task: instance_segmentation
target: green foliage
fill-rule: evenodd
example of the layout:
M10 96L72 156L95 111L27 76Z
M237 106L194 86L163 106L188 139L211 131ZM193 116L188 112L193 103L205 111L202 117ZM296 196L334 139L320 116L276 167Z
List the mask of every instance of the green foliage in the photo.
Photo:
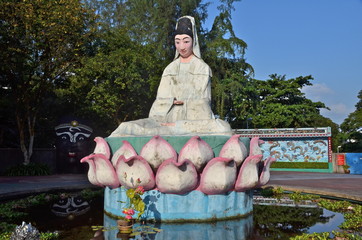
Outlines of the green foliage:
M362 133L361 129L362 125L362 90L360 90L358 95L359 101L356 105L355 104L356 109L355 111L349 114L349 115L344 121L341 125L342 134L342 149L340 149L344 152L361 152L362 146Z
M321 115L315 115L313 121L313 122L310 127L314 127L316 126L323 127L327 126L331 127L331 131L332 139L331 137L332 145L332 150L333 152L337 152L337 147L342 144L342 139L341 141L342 136L340 132L339 125L333 122L332 120Z
M353 213L348 213L344 214L345 220L340 226L343 229L349 229L357 231L361 231L362 229L362 217L361 213L358 214L353 211L351 212Z
M304 233L301 235L289 238L291 240L326 240L333 239L338 240L336 239L345 240L360 240L362 239L361 236L351 233L346 232L332 231L332 234L336 237L332 238L331 239L330 234L329 232L313 233L310 234Z
M330 233L328 232L323 232L321 233L315 233L309 234L303 233L303 234L299 236L291 237L290 240L325 240L332 239L329 237Z
M107 126L108 130L113 129L122 122L147 117L153 99L155 94L155 86L158 85L158 78L161 74L158 65L151 56L149 48L130 40L124 32L120 30L116 30L105 33L103 37L106 41L103 45L101 50L93 57L84 58L82 62L82 67L74 69L75 74L67 79L62 87L56 90L58 97L65 99L72 99L71 104L80 108L80 112L99 123L97 127Z
M107 0L103 1L93 0L86 0L87 4L94 9L96 9L100 17L99 21L104 32L114 29L126 29L126 34L130 37L132 41L140 43L145 46L150 46L153 55L157 61L162 61L164 66L174 58L175 50L173 47L174 39L173 35L176 22L179 17L186 15L193 16L198 23L204 22L207 16L207 7L210 3L199 0L157 0L151 1L145 0L133 1ZM197 26L199 32L204 32L200 23Z
M126 194L130 202L129 207L137 211L138 212L137 217L138 220L144 212L145 210L145 204L142 199L141 196L144 192L143 187L141 191L139 187L135 189L128 189L126 192Z
M315 200L320 198L320 196L311 194L303 194L299 191L295 191L297 192L294 192L288 195L290 199L294 200L297 204L298 203L302 201L309 200Z
M333 235L334 233L335 239L348 240L361 240L362 238L361 234L356 233L355 235L355 233L351 233L347 231L332 231Z
M153 227L144 225L140 225L140 226L135 227L130 235L132 238L132 236L143 235L155 234L162 231L163 230Z
M254 225L254 231L258 231L259 236L269 237L267 236L278 236L277 240L278 239L288 239L292 235L298 235L303 233L303 229L310 227L314 225L318 222L326 222L327 220L322 217L322 208L301 208L295 207L273 206L273 207L261 205L254 205L253 213Z
M274 162L271 166L271 168L281 168L300 169L327 169L329 168L329 164L328 163L314 162Z
M300 192L295 192L287 195L290 198L297 202L304 200L316 200L321 208L319 208L319 212L323 208L327 209L334 212L340 212L344 214L345 221L338 227L343 230L333 231L331 233L335 236L334 238L330 237L330 232L314 233L309 234L300 232L297 236L291 237L288 239L295 240L318 240L337 239L354 240L358 240L362 239L361 233L362 227L362 206L358 204L352 204L346 201L338 201L323 199L319 199L319 196L310 194L303 194ZM278 232L280 230L275 226L281 226L287 222L289 223L291 220L279 220L282 225L277 224L274 226L274 222L278 223L278 217L280 216L275 216L277 219L272 221L268 226L266 222L264 226L262 222L261 222L263 226L262 229L267 228L274 232ZM288 214L283 212L278 206L278 209L273 209L267 213L273 215L274 210L279 212L277 214L285 214L285 219ZM275 188L274 191L275 195L280 195L284 192L282 188ZM258 218L263 216L256 215L263 209L258 209L262 206L258 206L257 211L254 211L254 215ZM328 219L321 219L316 222L324 222L328 221ZM292 211L297 211L298 208L288 208ZM320 212L315 214L315 217L323 215ZM303 221L297 217L296 217L295 221ZM283 232L277 235L281 236L286 233ZM302 216L302 218L307 218L306 216ZM288 224L290 226L293 224Z
M0 240L9 240L11 236L11 232L4 232L0 233ZM14 227L15 229L15 226Z
M7 176L37 176L50 175L50 170L48 166L49 165L38 163L29 163L28 165L20 164L15 166L9 167L9 168L5 170L4 175Z
M275 198L279 199L283 196L284 190L282 187L278 186L277 188L273 188L273 194Z
M257 98L255 85L251 76L254 71L251 65L246 62L244 55L247 44L235 35L231 21L231 12L234 10L233 5L233 1L221 1L221 4L218 8L220 12L215 18L212 28L205 36L205 50L203 53L203 57L206 63L208 63L213 72L212 85L213 107L214 113L218 115L221 119L227 119L233 128L241 128L246 119L254 112Z
M7 229L9 227L4 223L9 222L13 222L17 220L19 220L23 217L26 216L26 213L17 210L22 210L23 208L23 206L19 204L19 205L14 202L9 202L1 204L0 211L0 217L2 225L0 225L0 226L3 231L3 228Z
M306 127L314 127L316 117L320 115L320 108L328 108L321 102L313 102L305 97L305 94L300 91L304 86L308 86L312 85L311 80L313 80L312 76L300 77L286 80L284 76L279 76L275 74L270 75L270 79L266 81L258 81L256 86L260 100L257 107L257 115L253 116L252 122L256 128L273 128Z
M26 0L22 1L12 0L0 1L0 17L1 21L0 36L0 77L1 91L6 93L0 97L5 96L10 99L15 119L11 119L17 124L21 149L24 154L24 163L29 163L32 154L34 142L36 121L43 106L46 96L50 94L59 80L67 75L72 65L76 64L84 53L85 47L91 40L95 29L93 25L95 14L84 7L80 0L56 0L52 1L44 0Z
M318 205L331 211L338 212L343 212L347 210L347 209L351 204L349 202L345 201L332 201L325 199L321 199L323 200L319 201Z
M10 202L2 203L0 206L0 232L6 232L13 231L13 230L16 226L16 225L12 223L17 222L18 222L28 214L22 211L25 207L24 206L21 202L17 201L12 201Z
M342 166L344 170L345 171L349 170L350 166L348 165L344 165Z
M102 188L97 190L90 189L86 189L82 190L80 194L81 194L81 195L85 200L89 200L94 199L94 198L99 196L103 196L104 192L104 188L103 190Z
M269 187L261 189L260 194L262 195L260 196L267 197L272 197L274 194L273 189L272 187Z
M346 201L332 201L324 199L322 199L318 204L322 207L332 211L344 213L344 216L345 220L339 228L351 230L358 232L362 231L362 206L358 204L352 204Z

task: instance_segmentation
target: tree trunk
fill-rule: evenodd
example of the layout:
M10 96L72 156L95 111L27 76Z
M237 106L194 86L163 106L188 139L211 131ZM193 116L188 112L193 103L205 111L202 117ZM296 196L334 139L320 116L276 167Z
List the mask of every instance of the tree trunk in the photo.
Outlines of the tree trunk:
M19 132L20 143L20 147L23 154L24 160L23 164L27 166L30 162L30 159L32 155L33 151L34 138L35 134L35 128L34 130L36 118L35 116L31 118L30 116L27 117L28 121L27 120L28 134L29 132L28 138L29 136L28 143L28 149L26 146L27 141L26 140L25 127L26 129L24 118L21 114L17 114L16 118Z
M24 160L23 164L26 165L30 162L30 160L28 156L28 152L26 147L25 144L25 137L24 128L25 126L23 118L21 117L19 113L17 113L16 116L18 129L19 131L20 147L23 154Z
M28 156L28 159L24 159L24 163L26 163L26 165L30 163L30 159L33 153L33 148L35 133L35 125L36 117L34 116L31 118L29 115L28 120L29 138Z

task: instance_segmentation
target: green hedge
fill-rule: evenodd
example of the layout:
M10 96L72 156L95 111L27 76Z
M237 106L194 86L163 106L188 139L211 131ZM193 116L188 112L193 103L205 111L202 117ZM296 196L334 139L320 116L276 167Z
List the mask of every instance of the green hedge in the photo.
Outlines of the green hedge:
M27 165L19 164L8 168L8 169L5 170L4 175L7 176L35 176L50 175L50 171L49 167L45 164L39 163L30 163Z
M322 162L274 162L271 166L271 168L280 168L299 169L329 169L329 164L326 162L320 163Z

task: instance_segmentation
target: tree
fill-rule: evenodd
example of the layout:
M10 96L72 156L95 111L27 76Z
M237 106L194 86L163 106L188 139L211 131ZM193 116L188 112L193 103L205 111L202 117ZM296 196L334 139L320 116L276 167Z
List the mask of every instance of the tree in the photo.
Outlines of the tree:
M205 36L204 47L203 57L210 66L213 72L212 84L213 88L212 97L213 95L213 110L221 119L225 119L235 128L240 128L242 123L248 118L248 114L253 111L256 96L252 76L254 72L252 66L245 61L244 55L247 44L235 35L231 21L231 13L234 9L233 6L234 0L223 0L218 7L220 14L216 16L211 30Z
M255 127L262 128L284 128L307 127L314 127L315 121L320 114L320 108L327 108L323 102L314 102L306 98L304 93L300 90L305 86L312 85L311 80L314 79L310 76L302 77L302 76L292 79L285 80L285 76L283 76L272 74L268 80L264 81L258 80L256 87L258 91L259 100L255 114L252 118L252 122Z
M362 150L362 90L360 90L358 94L359 101L358 101L356 105L355 104L356 109L355 111L349 114L349 115L340 126L342 131L343 137L343 141L342 150L345 152L361 152Z
M107 32L102 35L103 43L99 50L95 56L83 58L81 67L74 69L72 75L64 82L64 86L56 90L58 97L62 99L69 99L68 105L74 109L77 105L79 113L94 120L92 125L102 129L103 134L107 134L122 122L147 117L153 101L156 87L152 86L158 83L161 72L161 68L153 58L150 47L132 41L122 29L114 29Z
M329 127L331 128L331 132L332 138L331 137L332 145L332 151L335 152L336 152L339 145L341 144L342 140L342 136L339 130L339 125L335 123L329 118L327 118L321 115L315 115L313 122L309 127Z
M156 60L164 62L164 66L170 62L173 58L175 53L173 35L177 19L182 16L187 15L193 16L198 23L204 22L207 16L207 7L210 3L201 3L204 1L198 0L136 0L107 0L103 1L95 0L86 0L88 4L98 10L104 31L114 28L120 28L125 29L127 34L131 40L144 45L152 46L153 54ZM197 25L199 32L202 32L202 24Z
M93 24L95 16L92 12L85 8L80 0L56 0L52 1L44 0L5 0L0 2L0 49L0 79L1 89L6 90L14 105L14 109L17 126L19 132L20 146L24 156L24 164L29 164L34 142L36 121L45 96L52 90L56 81L66 75L71 66L77 63L84 50L85 43L90 40L94 31Z

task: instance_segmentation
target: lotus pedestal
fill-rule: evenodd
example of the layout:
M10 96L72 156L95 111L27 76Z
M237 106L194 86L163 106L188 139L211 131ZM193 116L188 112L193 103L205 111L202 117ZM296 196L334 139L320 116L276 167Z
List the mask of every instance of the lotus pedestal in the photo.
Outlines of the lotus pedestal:
M163 222L175 222L208 221L229 219L241 217L249 215L253 210L252 190L244 192L237 192L233 191L223 194L211 195L207 195L200 191L194 190L182 195L176 194L166 194L156 189L144 192L143 198L146 205L145 213L142 215L142 219L153 220ZM124 188L111 189L106 186L105 190L104 209L107 215L116 216L124 216L122 209L127 201L126 192ZM120 138L106 138L113 154L122 144L122 140L126 140L131 143L135 150L139 152L144 145L152 138L150 137L124 137ZM214 152L217 157L224 143L231 138L230 136L201 136L201 138L209 144ZM184 145L191 137L189 136L162 136L178 153ZM249 147L249 138L243 139L243 141L248 149Z

